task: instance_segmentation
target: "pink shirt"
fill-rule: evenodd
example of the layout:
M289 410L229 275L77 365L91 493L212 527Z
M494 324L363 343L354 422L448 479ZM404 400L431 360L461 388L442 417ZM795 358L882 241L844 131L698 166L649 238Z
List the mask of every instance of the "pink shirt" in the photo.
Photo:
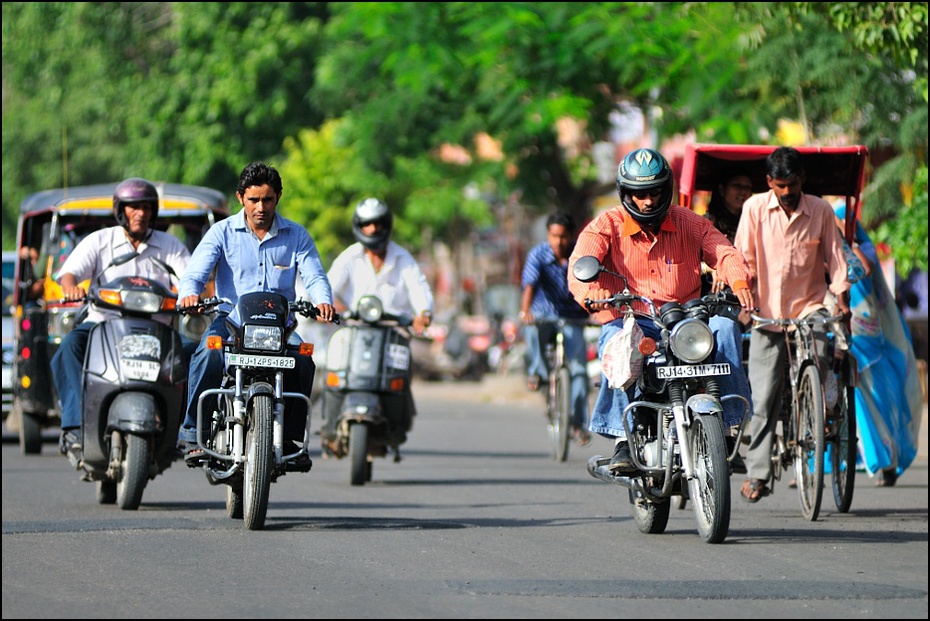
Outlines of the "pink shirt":
M753 277L753 294L761 316L776 318L799 318L823 307L827 288L826 276L830 279L830 289L836 296L850 288L846 278L847 265L844 256L839 230L836 224L832 207L827 201L814 195L802 194L798 207L790 218L779 205L773 192L754 195L745 202L734 242L747 261Z
M587 225L580 233L569 261L568 286L576 300L583 305L589 291L602 288L614 291L622 290L624 281L604 272L594 283L583 283L571 276L575 260L586 255L596 256L608 269L627 277L631 292L651 298L658 307L669 301L684 302L699 297L702 284L700 270L702 260L717 271L734 290L748 288L749 271L743 258L729 240L705 218L685 208L672 205L654 240L650 240L635 220L620 205L608 210ZM612 307L595 312L593 317L602 324L621 317L621 311Z

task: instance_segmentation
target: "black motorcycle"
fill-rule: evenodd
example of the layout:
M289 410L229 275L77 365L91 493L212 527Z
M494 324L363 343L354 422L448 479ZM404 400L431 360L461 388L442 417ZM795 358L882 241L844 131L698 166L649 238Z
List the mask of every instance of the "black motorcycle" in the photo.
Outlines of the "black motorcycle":
M641 373L636 379L638 397L624 409L622 422L633 462L639 472L632 475L615 475L608 469L610 458L597 455L588 461L588 472L599 480L628 487L633 517L640 531L646 533L663 533L667 525L672 497L692 500L699 533L706 543L721 543L728 534L731 504L729 459L722 416L722 401L740 399L745 411L736 444L737 449L750 410L748 401L742 395L721 395L717 377L731 373L729 363L714 363L715 338L709 323L710 316L719 315L737 320L741 307L733 295L724 293L709 295L685 303L669 302L657 309L650 298L632 293L626 288L606 300L589 300L585 302L605 302L653 322L660 332L659 341L647 337L631 345L644 355ZM625 280L622 275L606 270L595 257L582 257L573 266L573 275L582 282L594 282L602 271Z
M121 509L136 510L140 504L147 482L168 468L175 459L180 414L186 403L188 371L177 326L176 295L160 282L143 276L123 276L104 283L98 282L90 287L84 303L119 313L96 324L89 333L83 372L84 394L82 413L83 447L75 463L84 480L97 482L97 500L103 504L118 503ZM139 257L134 251L115 258L109 267L126 263ZM152 260L172 276L174 271L162 261ZM169 325L155 319L159 316L172 317Z
M191 452L185 459L190 467L203 467L209 483L227 485L226 507L229 518L243 519L247 529L260 530L265 526L271 483L288 472L309 472L311 468L308 451L311 409L310 397L298 392L284 392L285 371L298 368L297 357L313 355L313 343L289 344L288 339L297 326L297 314L315 318L320 311L306 300L290 302L282 295L274 292L251 292L241 296L236 303L240 324L227 317L230 338L207 337L207 348L223 350L225 357L225 372L221 387L206 390L197 397L197 445L203 452ZM301 411L286 413L290 416L306 416L306 423L303 441L296 451L292 451L290 442L285 442L285 421L286 407L296 408L298 404ZM189 309L216 310L217 305L229 301L213 298Z
M412 426L414 411L409 388L411 377L410 327L413 317L385 313L380 299L375 296L363 296L354 311L343 313L342 319L347 325L333 333L327 345L322 404L325 424L321 433L324 452L337 458L350 457L350 484L359 486L372 479L373 458L386 456L389 448L393 453L395 463L401 460L399 448L405 441Z

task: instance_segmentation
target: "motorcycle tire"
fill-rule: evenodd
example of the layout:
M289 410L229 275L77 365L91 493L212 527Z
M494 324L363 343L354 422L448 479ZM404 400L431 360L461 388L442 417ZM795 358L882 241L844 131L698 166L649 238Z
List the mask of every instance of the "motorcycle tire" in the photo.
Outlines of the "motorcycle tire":
M123 442L119 476L116 483L117 501L120 508L124 510L135 510L139 507L145 487L149 478L149 472L153 447L153 436L144 436L129 434L124 435L114 432L112 436L112 442Z
M688 433L689 448L694 466L694 476L688 483L690 497L700 536L706 543L721 543L727 536L729 527L731 510L731 488L726 443L723 426L719 417L715 415L694 415Z
M269 500L274 451L273 442L273 429L274 417L272 396L265 394L259 394L250 401L249 425L246 431L246 458L243 475L243 517L246 528L250 530L260 530L264 527Z
M640 532L648 534L662 534L666 529L670 513L671 503L667 500L660 502L654 502L649 500L630 489L629 494L632 515L635 523Z
M116 504L117 496L116 482L111 480L96 481L96 496L99 504Z
M235 480L227 484L226 491L226 508L227 516L232 519L243 519L243 485L241 477L237 477Z
M365 482L371 480L371 469L367 458L368 436L369 428L367 424L359 423L350 425L349 432L350 481L350 485L357 486L364 485Z

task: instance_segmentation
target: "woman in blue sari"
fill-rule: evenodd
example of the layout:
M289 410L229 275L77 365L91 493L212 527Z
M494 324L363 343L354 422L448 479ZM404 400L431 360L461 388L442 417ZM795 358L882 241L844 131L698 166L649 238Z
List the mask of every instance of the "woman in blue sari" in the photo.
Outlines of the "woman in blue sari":
M860 455L867 470L880 486L892 486L912 462L917 452L922 399L917 366L910 334L884 278L874 246L861 224L857 223L852 252L861 260L864 272L855 273L857 261L850 261L850 295L852 350L858 364L859 382L855 392L856 415L858 430ZM845 217L845 204L840 204L834 209L840 225Z

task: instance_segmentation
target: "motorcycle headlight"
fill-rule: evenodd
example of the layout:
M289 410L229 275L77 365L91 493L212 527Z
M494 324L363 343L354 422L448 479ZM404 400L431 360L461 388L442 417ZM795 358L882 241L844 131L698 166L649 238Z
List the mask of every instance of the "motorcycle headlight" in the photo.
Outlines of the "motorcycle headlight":
M58 344L73 329L76 324L76 317L79 309L76 307L50 309L48 313L48 337L50 342Z
M246 324L243 331L243 348L251 350L276 351L282 351L282 329L278 326Z
M674 355L684 362L691 364L699 363L706 359L713 351L714 343L713 333L709 325L699 320L689 318L676 325L672 330L669 337L670 346Z
M380 319L383 313L383 306L379 298L372 296L364 296L359 301L357 311L359 318L366 322L374 323Z
M122 291L122 306L128 310L149 313L155 313L162 309L163 297L152 292L142 291Z

